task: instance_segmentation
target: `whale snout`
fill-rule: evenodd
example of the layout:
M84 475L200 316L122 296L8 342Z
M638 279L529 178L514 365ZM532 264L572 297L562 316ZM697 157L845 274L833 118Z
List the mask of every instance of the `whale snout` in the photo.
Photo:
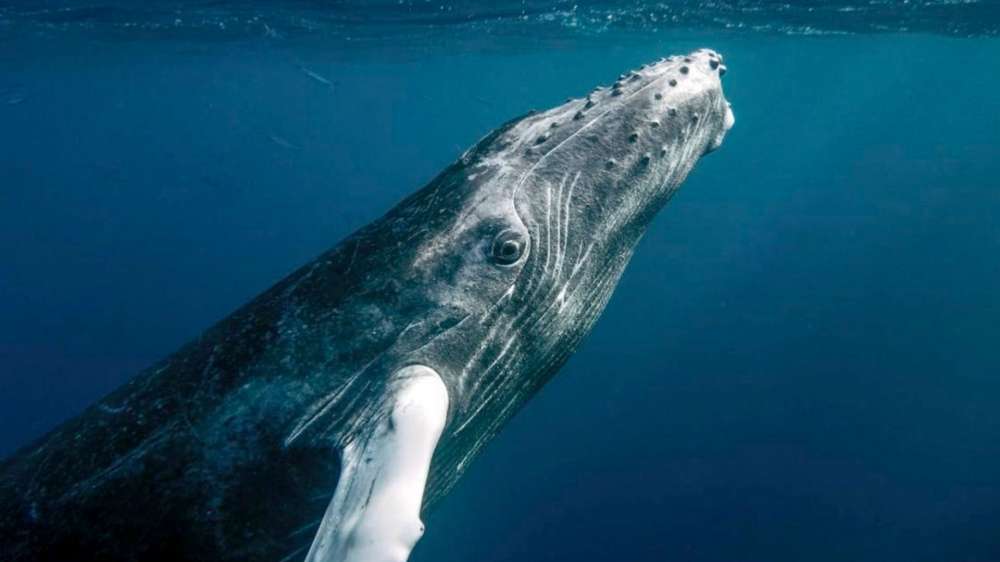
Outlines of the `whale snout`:
M661 131L653 135L657 143L672 138L678 143L700 144L704 149L696 151L698 155L713 151L721 145L726 133L735 124L735 116L723 93L722 80L728 69L723 56L712 49L700 49L685 55L664 58L622 76L612 86L611 95L623 100L617 117L621 122L648 121Z
M709 140L705 150L706 155L720 147L726 134L735 125L735 118L731 104L725 98L722 92L722 77L726 75L728 69L721 54L711 49L700 49L681 59L684 64L679 70L683 73L699 75L704 79L698 85L712 96L716 96L719 102L714 105L721 116L720 127Z
M698 64L707 64L708 72L717 74L720 79L727 73L727 66L725 65L724 58L721 54L711 49L704 48L693 52L685 58L686 63L689 59L691 63Z
M534 112L515 122L489 145L490 163L514 154L526 167L529 175L542 174L550 166L561 167L567 159L578 160L582 169L598 168L609 172L629 170L627 164L634 161L643 166L660 155L676 152L673 148L682 147L680 159L695 158L718 147L736 120L723 93L722 78L728 71L722 54L710 49L700 49L685 55L663 58L622 74L609 86L599 86L581 98L571 98L565 103L542 113Z
M692 54L697 58L707 59L709 72L716 72L720 80L727 72L727 67L724 63L724 59L722 55L710 49L702 49ZM735 123L735 116L732 110L731 104L727 101L724 108L723 127L724 131L730 130Z

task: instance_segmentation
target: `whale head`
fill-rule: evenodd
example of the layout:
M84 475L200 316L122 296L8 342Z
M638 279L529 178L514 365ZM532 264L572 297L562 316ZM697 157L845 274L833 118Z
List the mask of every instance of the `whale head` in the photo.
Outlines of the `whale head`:
M292 433L292 441L313 427L338 428L340 441L348 440L379 413L385 375L411 365L424 365L439 373L449 392L449 418L435 455L426 501L433 502L449 489L478 451L558 369L597 320L649 222L681 184L701 156L718 148L734 120L720 81L726 70L721 55L705 49L682 56L663 59L620 76L612 86L597 88L584 97L513 120L485 137L430 183L287 282L298 320L283 324L313 335L329 365L363 365L359 371L316 375L301 400L314 403ZM339 333L353 333L351 339L335 338ZM319 422L327 414L337 418Z
M448 427L436 457L437 475L431 496L444 491L478 451L515 411L552 376L590 329L607 302L636 245L653 217L681 184L701 156L718 148L735 121L720 80L726 71L722 56L705 48L685 56L666 58L618 77L612 86L597 88L584 97L514 120L481 141L435 183L450 186L434 196L448 226L425 239L412 264L418 270L426 268L424 283L438 284L431 299L448 308L464 310L463 321L410 358L439 370L449 386L453 406Z

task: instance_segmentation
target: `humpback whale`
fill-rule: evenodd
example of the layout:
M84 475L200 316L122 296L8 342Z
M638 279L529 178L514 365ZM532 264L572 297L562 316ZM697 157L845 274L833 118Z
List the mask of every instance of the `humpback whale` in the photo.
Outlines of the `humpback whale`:
M722 91L723 57L710 49L648 63L579 99L515 119L488 134L422 189L231 314L94 405L0 463L0 558L7 560L140 561L157 560L360 562L405 561L424 530L420 517L449 491L479 452L532 395L553 376L597 320L647 226L688 175L701 156L717 148L735 120Z

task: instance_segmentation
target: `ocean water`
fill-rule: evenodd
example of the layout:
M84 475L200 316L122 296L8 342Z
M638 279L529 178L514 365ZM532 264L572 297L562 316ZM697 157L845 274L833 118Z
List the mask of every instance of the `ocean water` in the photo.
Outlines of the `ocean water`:
M651 561L1000 561L1000 39L1000 7L988 1L643 3L629 2L509 2L453 5L419 2L102 3L55 1L0 2L0 456L5 456L81 410L427 182L476 140L509 118L577 96L644 62L705 46L724 53L729 70L724 84L738 121L720 150L706 157L653 224L594 332L560 373L494 441L451 495L427 519L428 531L411 558L414 562Z

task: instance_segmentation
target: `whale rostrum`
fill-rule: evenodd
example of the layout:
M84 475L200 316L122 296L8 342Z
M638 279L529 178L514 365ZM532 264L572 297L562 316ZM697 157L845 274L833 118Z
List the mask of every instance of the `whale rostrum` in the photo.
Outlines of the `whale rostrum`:
M420 515L445 495L491 438L556 372L598 319L645 229L703 155L719 147L734 118L720 84L726 67L720 54L704 49L642 66L582 98L510 121L478 142L424 188L286 278L108 396L0 464L0 558L7 560L143 561L156 560L367 562L405 561L424 530Z

